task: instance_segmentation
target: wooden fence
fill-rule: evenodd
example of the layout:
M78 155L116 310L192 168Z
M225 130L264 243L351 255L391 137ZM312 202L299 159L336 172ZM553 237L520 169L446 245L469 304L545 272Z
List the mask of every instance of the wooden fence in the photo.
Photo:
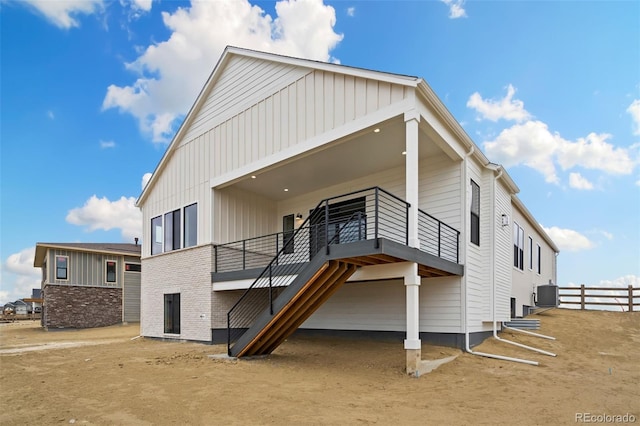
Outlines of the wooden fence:
M580 309L584 309L588 306L596 305L603 306L618 306L624 311L625 309L630 312L634 312L635 307L640 307L640 293L636 295L634 292L640 291L640 287L635 288L630 285L626 288L614 287L588 287L582 285L579 287L558 287L559 291L559 301L561 305L580 305ZM639 301L634 300L635 297Z

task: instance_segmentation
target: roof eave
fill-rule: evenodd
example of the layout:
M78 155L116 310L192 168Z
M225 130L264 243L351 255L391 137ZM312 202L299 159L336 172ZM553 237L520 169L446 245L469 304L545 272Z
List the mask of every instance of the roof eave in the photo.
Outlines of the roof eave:
M514 204L521 212L525 217L534 227L557 254L558 253L561 252L555 243L549 236L539 223L535 219L534 217L519 198L514 194L511 197Z

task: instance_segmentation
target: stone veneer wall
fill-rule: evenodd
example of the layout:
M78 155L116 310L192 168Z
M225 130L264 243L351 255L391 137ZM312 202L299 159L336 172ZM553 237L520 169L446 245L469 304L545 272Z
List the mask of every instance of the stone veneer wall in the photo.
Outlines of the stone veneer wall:
M47 284L44 289L44 300L42 325L46 328L90 328L114 325L122 322L122 288L91 287L83 286L55 285Z

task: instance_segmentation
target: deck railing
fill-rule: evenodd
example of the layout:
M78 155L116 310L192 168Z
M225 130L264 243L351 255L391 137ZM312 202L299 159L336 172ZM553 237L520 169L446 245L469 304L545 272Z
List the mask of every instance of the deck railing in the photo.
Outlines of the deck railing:
M329 198L320 202L301 226L308 228L306 236L294 235L294 240L305 239L308 246L306 252L315 254L323 247L328 247L326 241L337 235L334 245L350 241L336 232L336 227L341 226L350 215L361 212L361 218L358 230L360 240L385 238L408 246L408 218L410 205L398 197L378 187L367 189ZM277 256L276 265L283 265L291 262L292 256L278 256L292 234L282 232L214 246L213 271L217 273L257 268L264 268ZM418 231L421 250L452 262L459 263L459 231L419 209L418 218ZM305 262L311 260L306 257ZM345 229L342 234L349 230Z

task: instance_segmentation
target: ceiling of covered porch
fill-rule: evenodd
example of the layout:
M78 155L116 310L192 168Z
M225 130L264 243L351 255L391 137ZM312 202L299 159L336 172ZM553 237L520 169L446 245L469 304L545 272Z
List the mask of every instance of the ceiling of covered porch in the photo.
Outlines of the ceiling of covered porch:
M352 180L385 170L403 166L405 162L405 123L401 116L376 125L285 161L249 175L235 182L232 186L251 192L257 193L277 201L300 195L323 188ZM439 145L433 141L437 138L422 124L419 131L419 154L421 158L438 154L443 152Z

